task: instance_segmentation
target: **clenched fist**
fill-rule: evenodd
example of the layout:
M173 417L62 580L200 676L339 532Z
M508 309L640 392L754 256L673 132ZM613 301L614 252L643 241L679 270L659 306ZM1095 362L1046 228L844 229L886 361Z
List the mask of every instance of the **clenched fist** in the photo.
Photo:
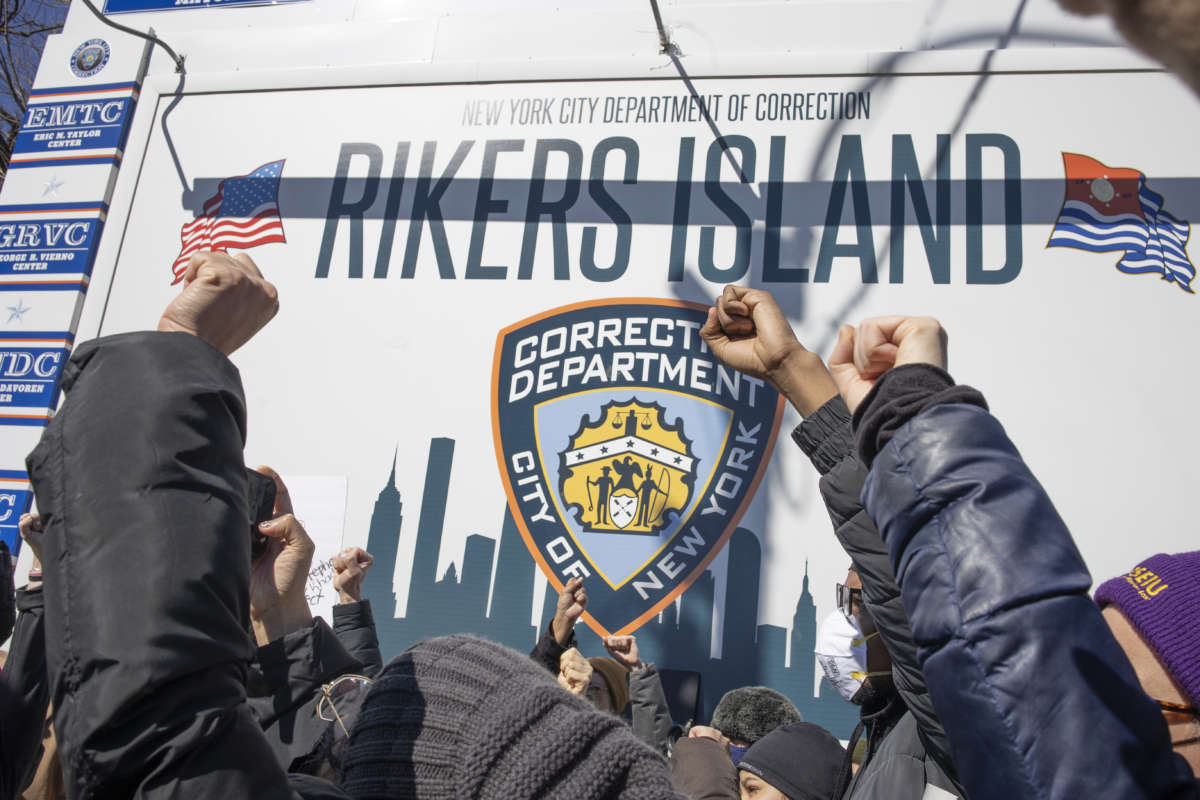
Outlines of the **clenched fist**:
M869 319L861 323L857 329L847 325L840 328L838 341L829 360L829 368L848 407L853 412L873 387L878 378L891 368L908 364L925 363L944 369L947 363L947 335L938 321L930 317L909 317L896 315Z
M572 693L582 696L587 688L592 674L593 668L587 659L575 648L570 648L564 652L560 659L560 670L557 679L559 684Z
M603 645L612 658L617 661L628 671L636 669L643 666L639 653L635 635L625 635L623 636L609 636L603 640Z
M334 556L331 563L335 573L333 584L339 596L339 602L343 604L360 601L362 585L368 571L373 563L373 557L366 551L358 546L344 549Z
M574 627L587 605L587 594L581 578L576 577L570 579L563 587L559 594L556 607L556 612L551 626L554 637L560 646L565 646L570 639Z
M204 340L228 356L251 338L273 318L279 306L276 288L264 278L251 258L244 254L229 256L226 252L205 252L193 253L183 277L184 287L180 294L167 306L158 324L158 330L190 333Z

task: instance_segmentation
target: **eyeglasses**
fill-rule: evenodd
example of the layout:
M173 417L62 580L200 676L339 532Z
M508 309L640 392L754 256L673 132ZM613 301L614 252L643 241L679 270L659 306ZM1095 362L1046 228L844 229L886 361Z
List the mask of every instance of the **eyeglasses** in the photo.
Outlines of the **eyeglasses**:
M837 607L848 617L854 617L857 609L856 607L862 603L862 588L857 588L849 587L839 582L836 586L836 599Z
M1173 714L1193 717L1200 722L1200 710L1195 707L1156 699L1155 701L1163 712L1168 715ZM1200 742L1200 736L1196 736L1187 739L1171 742L1172 746L1178 746Z
M348 674L321 686L321 695L318 699L316 710L320 719L331 722L336 722L343 735L347 737L361 704L360 700L374 681L364 675ZM343 708L339 712L339 705Z

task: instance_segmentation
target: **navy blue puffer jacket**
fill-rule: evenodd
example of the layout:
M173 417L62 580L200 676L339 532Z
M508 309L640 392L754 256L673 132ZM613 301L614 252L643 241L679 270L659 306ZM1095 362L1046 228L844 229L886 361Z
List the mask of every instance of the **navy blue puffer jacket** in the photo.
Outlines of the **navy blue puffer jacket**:
M1089 596L1091 577L1063 521L995 418L978 406L955 403L928 407L899 427L875 458L862 498L887 545L908 615L930 695L946 732L959 777L972 800L1023 798L1197 798L1197 787L1187 763L1172 752L1164 719L1154 702L1145 695L1130 664Z

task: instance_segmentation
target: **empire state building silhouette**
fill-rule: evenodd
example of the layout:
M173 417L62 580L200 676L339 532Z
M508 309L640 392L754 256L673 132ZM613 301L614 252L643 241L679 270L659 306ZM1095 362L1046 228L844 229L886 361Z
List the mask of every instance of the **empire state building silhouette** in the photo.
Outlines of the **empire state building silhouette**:
M385 661L422 638L453 633L474 633L527 652L552 618L558 594L547 584L540 630L530 624L536 566L507 507L503 509L498 539L477 532L467 537L462 560L437 575L454 453L454 439L433 438L429 447L404 617L396 617L397 599L394 586L400 538L404 533L404 504L397 488L395 455L391 472L376 501L369 528L367 547L376 560L362 588L373 609L381 648ZM709 570L700 575L678 601L635 633L643 659L666 668L700 672L705 720L725 691L742 685L766 684L788 696L807 719L846 739L857 722L859 709L843 700L822 677L819 695L814 695L816 612L806 565L790 633L781 626L759 624L758 598L761 575L761 548L753 532L739 527L730 538L720 658L711 658L715 579ZM575 628L581 651L586 655L605 654L598 636L583 624ZM488 601L494 568L495 578L490 607Z

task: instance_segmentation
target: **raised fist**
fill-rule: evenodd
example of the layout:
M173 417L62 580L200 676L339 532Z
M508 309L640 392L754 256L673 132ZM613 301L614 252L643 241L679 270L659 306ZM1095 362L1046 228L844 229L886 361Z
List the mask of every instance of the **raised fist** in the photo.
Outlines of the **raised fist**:
M334 556L331 563L335 573L333 581L333 585L339 596L339 602L343 604L360 601L362 584L368 571L373 563L373 557L366 551L358 546L344 549Z
M788 359L807 352L797 339L787 319L770 293L761 290L729 285L717 299L699 333L720 361L744 373L772 382Z
M602 641L607 652L628 671L643 666L640 658L636 639L632 634L622 636L609 636Z
M581 578L576 577L570 579L563 587L559 594L554 618L551 626L554 637L560 646L565 646L570 639L573 628L586 608L587 604L587 595Z
M29 545L33 554L33 567L41 570L41 563L42 547L44 539L44 526L40 516L32 513L25 513L20 516L18 527L21 538Z
M771 294L766 291L737 286L726 286L709 313L699 335L722 363L748 375L767 381L785 396L803 416L809 416L837 393L837 388L819 356L805 349L797 338L786 317Z
M184 287L180 294L166 307L158 324L158 331L178 331L192 334L206 341L228 356L251 338L273 318L279 306L276 288L264 278L251 258L243 253L230 257L227 253L206 251L193 254L183 277Z
M861 323L857 330L849 325L841 326L837 343L829 360L829 369L851 413L855 410L882 374L893 367L917 363L925 363L945 369L947 362L947 335L938 321L930 317L908 317L896 315L869 319Z
M564 652L560 659L560 670L557 679L559 684L572 693L582 696L587 688L592 674L593 668L587 659L575 648L570 648Z

